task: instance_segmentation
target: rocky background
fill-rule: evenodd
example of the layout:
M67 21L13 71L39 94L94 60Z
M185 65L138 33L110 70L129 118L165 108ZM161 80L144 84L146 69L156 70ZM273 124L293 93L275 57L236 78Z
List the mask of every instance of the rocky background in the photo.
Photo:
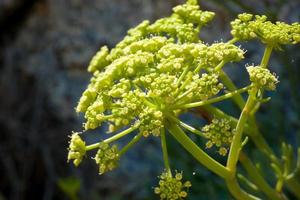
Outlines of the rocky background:
M154 139L139 144L125 156L119 169L104 176L98 176L95 163L86 161L77 169L66 162L68 138L72 130L81 130L82 117L75 115L74 108L90 77L86 70L88 62L100 46L105 45L112 47L125 35L127 30L145 19L154 20L170 14L172 7L184 1L178 0L56 0L0 0L0 196L0 200L50 199L117 200L131 199L136 200L157 199L153 194L153 188L162 169L159 143ZM300 56L298 47L287 47L285 53L277 51L271 65L281 78L280 86L272 101L263 106L259 116L262 129L270 134L265 136L276 150L283 138L295 146L299 146L300 106ZM210 43L216 40L229 39L229 23L239 12L265 13L273 20L282 20L288 22L300 21L300 2L293 0L252 0L248 1L234 0L223 1L212 0L201 2L202 9L216 11L216 20L201 33L202 38ZM169 153L174 157L173 164L178 170L184 170L187 178L192 179L193 185L189 199L226 199L230 198L221 180L199 166L181 149L176 148ZM254 64L261 58L262 47L255 43L242 45L248 49L247 56ZM239 70L230 69L236 82L243 81L244 77L239 75ZM102 133L100 130L91 136Z

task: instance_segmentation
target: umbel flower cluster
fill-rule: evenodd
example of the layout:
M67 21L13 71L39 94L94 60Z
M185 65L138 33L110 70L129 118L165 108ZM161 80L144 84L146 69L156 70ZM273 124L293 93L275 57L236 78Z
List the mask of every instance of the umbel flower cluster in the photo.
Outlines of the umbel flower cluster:
M159 195L161 199L175 199L173 200L181 199L187 197L187 190L192 186L190 182L191 181L182 182L182 173L178 173L177 171L174 177L168 172L163 172L160 176L159 186L155 187L154 192Z
M99 168L99 175L117 168L121 156L125 153L140 139L152 136L160 138L166 172L161 175L159 185L155 189L155 193L159 195L161 199L184 199L187 195L186 189L191 186L190 182L182 182L182 173L172 175L167 152L166 136L171 135L202 164L212 171L225 179L234 177L226 174L237 171L229 168L236 165L240 142L245 120L242 111L241 118L242 122L238 123L236 119L215 108L212 104L231 98L243 106L243 99L239 93L247 92L254 97L258 91L269 90L275 90L278 81L276 76L267 69L268 52L261 65L246 67L250 77L249 85L239 89L234 86L230 79L222 69L225 64L243 60L246 52L234 43L243 40L259 39L265 44L271 44L270 49L277 48L285 44L294 44L300 42L300 28L298 22L291 25L280 22L274 24L267 20L266 16L254 16L250 14L242 14L231 23L233 39L227 42L218 42L211 44L204 43L199 36L202 27L212 20L215 13L201 10L196 0L189 0L184 4L175 7L171 16L160 19L152 23L146 20L130 30L123 40L110 50L105 46L100 48L89 64L88 71L93 74L90 82L79 101L75 111L84 114L85 119L83 132L101 127L105 122L108 126L107 133L111 135L106 139L97 143L88 145L83 141L78 133L74 133L71 137L68 159L78 166L84 158L87 151L97 149L94 159ZM200 131L180 120L179 116L193 108L200 108L205 110L215 118ZM224 167L201 149L187 136L183 129L200 136L206 141L206 148L216 147L219 154L223 156L228 155L229 166ZM122 148L110 144L130 134L132 140ZM248 107L253 106L259 107L259 102L247 102Z
M231 143L233 138L234 130L230 130L232 129L230 123L227 119L223 119L219 120L214 118L210 124L203 127L202 130L205 134L209 141L206 142L206 148L210 148L215 145L215 146L219 148L219 154L224 156L227 154L227 150Z

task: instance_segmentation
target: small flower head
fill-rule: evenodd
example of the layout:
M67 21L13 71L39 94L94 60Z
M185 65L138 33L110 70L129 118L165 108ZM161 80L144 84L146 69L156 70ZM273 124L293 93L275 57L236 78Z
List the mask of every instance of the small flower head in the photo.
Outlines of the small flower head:
M227 149L230 144L231 144L234 133L230 125L230 121L229 121L225 119L213 119L211 123L212 124L207 125L202 128L202 130L205 134L208 140L206 144L206 148L210 148L214 146L215 146L219 148L218 153L224 157L227 153Z
M99 148L95 157L96 164L98 164L99 168L99 174L101 175L105 173L106 172L111 171L117 167L118 165L119 158L118 149L116 145L111 146L107 143L106 142L102 142L99 144Z
M142 133L144 137L148 137L149 135L158 136L160 135L160 130L163 126L164 128L163 121L163 114L161 111L153 109L148 107L141 112L139 116L141 119L141 123L139 129Z
M71 160L73 160L74 165L77 166L78 166L81 162L86 153L86 147L85 143L81 138L79 135L79 133L73 133L71 137L69 148L68 158L68 162Z
M96 54L92 59L88 67L88 71L90 72L94 72L98 70L102 70L109 62L106 57L109 53L107 46L103 46Z
M219 93L222 88L223 90L223 84L219 82L218 77L219 76L215 74L211 74L203 73L200 78L200 76L198 74L193 76L192 78L192 82L185 88L188 90L192 90L193 92L191 93L193 98L196 100L204 100L209 98Z
M187 191L191 186L191 182L189 181L183 182L182 179L182 173L180 173L176 172L175 176L173 177L171 173L167 172L163 172L159 177L160 178L159 185L156 187L154 189L155 194L159 195L160 199L173 200L179 199L183 199L187 197Z
M299 23L288 24L281 22L271 23L273 22L268 21L266 16L262 15L263 16L256 15L255 17L251 14L244 13L237 16L239 17L231 23L232 29L231 34L236 38L243 40L250 40L256 38L260 39L262 42L272 46L276 48L280 48L280 45L295 44L299 43L300 31L300 27Z
M250 81L256 86L259 88L265 89L268 90L275 90L276 88L276 84L279 82L275 74L273 74L266 68L264 68L260 66L250 66L246 68L248 72L250 77Z

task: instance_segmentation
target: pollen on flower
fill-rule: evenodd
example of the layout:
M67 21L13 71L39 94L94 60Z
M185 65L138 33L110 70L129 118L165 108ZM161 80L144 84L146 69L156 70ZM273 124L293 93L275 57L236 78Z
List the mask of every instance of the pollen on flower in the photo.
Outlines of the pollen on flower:
M210 148L214 146L215 146L219 149L218 153L223 156L227 155L227 149L230 145L231 144L234 133L230 125L230 121L225 119L213 119L211 123L210 124L203 127L202 130L205 134L208 140L206 144L206 148Z
M190 181L187 181L183 182L182 179L182 173L180 173L176 172L174 178L170 172L164 172L158 177L160 178L159 185L156 187L154 189L155 194L159 195L160 199L173 200L180 199L184 199L187 197L187 193L188 189L192 186Z
M86 147L85 143L81 138L77 132L74 132L71 136L70 144L69 145L68 162L71 160L73 160L73 164L76 166L78 166L81 162L86 153Z

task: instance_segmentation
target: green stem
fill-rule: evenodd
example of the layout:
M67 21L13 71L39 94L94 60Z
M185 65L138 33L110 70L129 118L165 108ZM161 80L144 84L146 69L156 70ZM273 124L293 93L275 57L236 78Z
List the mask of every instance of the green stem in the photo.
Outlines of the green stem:
M235 171L236 170L236 166L241 148L241 142L242 136L248 117L249 113L252 109L256 102L255 97L254 97L257 91L254 87L249 96L245 106L241 114L235 130L236 130L234 135L233 140L231 144L230 150L227 162L227 167L231 170Z
M244 108L243 109L236 127L236 131L231 146L228 159L227 166L230 169L235 169L239 152L241 147L241 139L245 124L248 118L248 116L251 110L255 107L256 107L256 103L255 96L257 92L257 89L253 89L253 90L249 95L248 99ZM267 46L264 52L263 59L262 57L261 65L262 67L266 67L269 61L272 51L273 47L271 46Z
M251 160L242 152L240 154L239 160L244 168L246 169L248 175L254 183L258 188L260 190L267 195L269 199L276 200L280 200L284 199L280 196L280 194L275 191L265 180L258 171L256 167L252 164Z
M127 129L109 138L104 140L103 142L110 143L115 141L128 134L132 132L138 128L138 126L134 125ZM86 146L86 151L88 151L99 147L99 144L102 142L100 142L90 145Z
M205 134L202 132L187 124L183 122L177 118L172 115L168 115L168 117L169 117L182 127L191 132L204 138L207 138Z
M180 121L179 124L181 126L191 132L204 138L207 138L207 136L202 132L189 125L184 123L185 122Z
M226 94L221 96L210 99L197 102L185 104L183 105L176 105L173 107L170 108L175 109L183 109L197 107L201 106L218 102L232 97L238 94L248 91L252 86L251 85L246 87L245 87L232 92Z
M273 48L272 46L268 45L267 45L265 50L264 53L263 58L262 58L260 66L266 68L268 64Z
M220 72L220 73L219 77L221 81L222 81L229 91L233 91L237 90L237 88L228 76L222 69ZM233 100L241 110L242 110L245 104L245 102L243 98L240 94L238 94L232 97Z
M171 173L171 170L169 162L168 153L166 139L165 132L165 128L162 128L161 133L161 143L163 155L163 157L165 168L168 173Z
M231 179L226 179L226 184L229 190L234 197L239 200L260 200L260 199L247 193L241 189L239 185L237 180L236 179L234 175Z
M236 43L236 42L240 40L237 38L232 38L232 39L227 42L227 43L232 44Z
M221 70L226 63L225 61L221 61L215 68L214 71L217 72Z
M182 73L178 79L176 83L177 85L178 87L179 85L184 78L188 72L189 70L189 66L187 66Z
M269 157L272 156L274 156L274 152L273 151L262 136L260 132L258 130L255 123L253 125L251 118L249 124L246 124L245 129L245 133L250 136L252 140L259 149ZM225 118L231 121L232 125L235 126L237 125L238 120L230 115L229 115L225 113L221 110L215 107L210 105L207 105L203 108L210 114L220 118Z
M183 131L179 126L173 123L172 124L172 119L169 125L168 129L172 135L189 153L197 160L207 168L221 177L226 178L230 175L230 171L228 171L228 169L212 158L196 145Z
M287 185L287 188L298 198L296 199L300 199L300 185L298 181L297 182L297 178L293 177L294 178L288 179L285 181Z
M125 146L119 151L119 156L121 156L125 154L128 150L140 140L142 136L142 133L137 134L139 135L134 136L134 138Z

